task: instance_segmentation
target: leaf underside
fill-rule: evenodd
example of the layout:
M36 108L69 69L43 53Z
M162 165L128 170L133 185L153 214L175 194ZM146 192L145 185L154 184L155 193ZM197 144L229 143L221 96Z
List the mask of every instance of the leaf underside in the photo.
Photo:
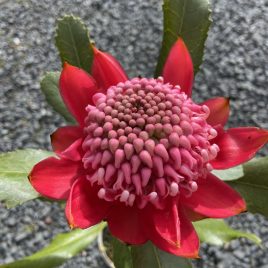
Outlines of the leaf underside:
M219 178L225 182L230 181L236 180L243 177L244 175L243 165L237 165L239 166L235 166L235 167L223 170L213 170L212 173Z
M21 204L29 200L39 197L38 193L33 189L28 179L28 175L35 164L45 158L54 154L47 151L42 150L28 149L11 152L5 153L0 154L0 201L4 201L7 207L13 207Z
M260 245L261 241L261 239L255 235L254 234L236 230L227 225L223 220L219 219L206 219L204 220L198 221L193 223L196 230L201 241L204 242L215 245L221 246L235 239L240 238L246 238L259 245Z

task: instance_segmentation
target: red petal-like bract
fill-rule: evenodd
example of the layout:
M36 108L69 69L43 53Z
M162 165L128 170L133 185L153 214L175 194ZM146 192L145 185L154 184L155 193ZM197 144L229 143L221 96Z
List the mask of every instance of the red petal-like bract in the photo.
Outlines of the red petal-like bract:
M92 67L92 74L98 85L102 90L102 91L106 92L109 87L115 85L116 85L120 82L125 82L128 78L120 64L115 58L108 53L100 51L95 47L93 47L94 55L94 57Z
M32 185L40 194L49 198L58 199L67 199L70 191L71 186L76 178L79 171L80 166L81 165L77 163L70 160L62 159L58 159L54 157L50 157L43 160L34 166L29 176L29 179Z
M184 93L185 92L190 97L192 93L192 88L194 77L194 73L192 61L191 56L182 38L178 38L178 39L171 49L168 56L164 66L162 74L166 83L170 83L174 86L179 85Z
M153 211L154 212L150 214L150 219L152 222L152 226L154 226L155 232L157 232L159 236L175 247L179 248L180 246L181 241L180 224L181 226L179 215L177 204L173 203L170 207L170 208L163 211L154 209Z
M88 104L92 104L92 96L99 91L98 90L95 80L87 73L83 70L67 63L65 63L60 78L59 87L60 85L60 92L65 104L73 116L74 116L78 123L82 126L84 125L84 120L87 114L85 109Z
M219 124L223 126L225 125L228 119L230 110L229 101L229 99L227 98L222 97L218 97L216 98L210 99L206 101L203 103L201 104L208 106L210 110L210 114L208 118L207 119L207 123L208 123L213 126L219 125Z
M68 159L74 161L79 161L81 160L83 155L82 146L83 139L81 138L74 142L65 150L58 154L62 158Z
M143 244L148 240L147 235L144 229L144 224L145 224L144 220L142 216L142 211L139 209L131 207L127 207L119 203L112 208L107 220L108 221L109 229L113 235L117 237L121 240L131 244Z
M233 167L237 165L242 164L247 161L254 157L256 153L261 147L267 143L268 139L268 131L266 130L254 127L243 127L239 128L233 128L229 129L221 134L217 136L214 142L219 146L220 150L216 158L210 162L215 169L225 169Z
M74 161L80 161L82 158L83 153L82 149L83 135L83 129L79 127L75 126L67 126L69 127L64 127L60 128L55 132L51 135L51 139L52 145L54 152L58 154L60 157Z
M178 228L180 228L180 244L176 244L172 243L163 237L163 235L167 237L165 234L159 235L159 229L155 226L150 224L144 225L147 231L150 239L157 247L172 254L189 258L198 258L199 241L198 237L191 222L187 219L182 211L179 206L178 211L178 220L179 224ZM152 217L154 212L147 211L147 218ZM166 217L163 217L162 221L166 220L167 221L171 221L173 220ZM170 229L165 231L170 232ZM167 226L170 224L164 224ZM160 213L162 212L157 212Z
M100 200L94 191L95 189L90 186L90 182L83 177L79 177L73 185L70 194L69 198L66 205L65 213L69 223L71 227L87 228L100 222L105 219L111 204L102 200Z
M77 126L64 126L66 127L61 127L56 130L51 136L51 141L52 147L54 152L58 153L63 151L67 149L71 144L83 136L83 130L81 127Z
M238 193L225 183L210 173L207 177L199 182L198 189L191 197L185 197L182 195L183 204L191 209L196 212L211 218L224 218L236 215L246 210L245 202Z

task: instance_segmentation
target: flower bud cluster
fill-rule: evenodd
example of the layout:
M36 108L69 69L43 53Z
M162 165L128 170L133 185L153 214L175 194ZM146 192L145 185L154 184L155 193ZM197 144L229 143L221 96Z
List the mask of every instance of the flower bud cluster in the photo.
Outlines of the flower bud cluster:
M203 179L212 168L209 161L215 158L219 150L218 146L209 142L217 136L217 131L205 122L210 112L208 106L195 104L186 94L180 91L180 87L162 83L164 78L160 77L156 79L136 78L109 88L106 95L98 93L93 96L94 106L87 106L88 115L85 122L85 131L87 135L83 143L83 149L85 153L83 159L84 168L88 171L87 177L90 182L99 186L98 197L107 201L120 201L129 206L137 205L141 209L149 202L161 208L161 201L168 197L177 197L183 190L184 194L190 195L198 189L198 180Z

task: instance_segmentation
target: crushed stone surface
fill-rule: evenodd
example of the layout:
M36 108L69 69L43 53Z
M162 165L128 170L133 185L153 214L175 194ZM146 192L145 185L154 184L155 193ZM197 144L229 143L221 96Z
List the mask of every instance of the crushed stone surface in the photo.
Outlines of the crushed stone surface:
M55 19L64 14L73 14L81 17L89 28L92 37L101 49L108 51L118 58L131 78L139 75L152 77L162 38L162 20L161 1L157 0L117 0L75 0L71 1L55 0L0 0L0 140L0 151L4 152L22 148L36 148L51 149L48 136L58 127L64 125L64 120L51 109L42 96L39 83L41 76L47 71L60 70L60 62L54 43ZM207 41L205 59L200 72L196 77L194 99L200 102L211 97L218 96L230 97L232 110L229 127L252 125L268 129L267 113L268 93L267 89L268 77L268 0L249 1L241 0L213 0L212 5L214 22ZM0 203L0 265L24 257L47 245L55 234L69 230L64 217L63 206L35 200L18 207L8 210ZM263 249L244 239L236 240L222 247L203 245L201 249L201 259L195 262L195 267L214 268L268 268L268 221L263 216L247 213L227 220L235 228L252 232L261 237L263 241ZM62 268L107 267L97 249L95 243L80 254L61 266ZM268 155L267 147L261 151L260 155Z

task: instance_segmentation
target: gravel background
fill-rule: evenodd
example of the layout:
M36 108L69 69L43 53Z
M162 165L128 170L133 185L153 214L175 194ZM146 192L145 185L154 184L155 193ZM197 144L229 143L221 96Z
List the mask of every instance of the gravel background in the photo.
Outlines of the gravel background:
M117 57L131 77L139 75L152 76L161 41L162 24L161 1L153 0L146 1L84 0L69 1L57 0L0 0L0 138L0 151L7 151L25 147L50 149L49 134L57 127L64 124L63 119L56 115L45 102L39 88L39 78L46 70L59 70L60 64L54 44L54 33L55 19L65 13L72 13L81 17L90 28L91 34L100 48L107 50ZM196 78L194 98L200 101L213 96L231 96L232 113L228 126L253 125L268 128L267 113L268 95L267 91L268 73L268 0L249 1L241 0L213 0L213 16L214 22L209 35L205 60L202 69ZM0 203L0 263L5 263L25 256L43 247L56 233L69 230L64 218L62 208L55 204L34 201L7 211ZM202 259L196 262L197 267L216 267L220 268L249 267L268 268L268 221L259 215L245 214L229 220L232 226L244 230L248 230L260 236L263 240L263 249L243 239L234 241L222 248L203 245L201 252ZM105 267L105 266L94 245L60 267L64 268ZM261 151L261 155L268 155L267 147Z

